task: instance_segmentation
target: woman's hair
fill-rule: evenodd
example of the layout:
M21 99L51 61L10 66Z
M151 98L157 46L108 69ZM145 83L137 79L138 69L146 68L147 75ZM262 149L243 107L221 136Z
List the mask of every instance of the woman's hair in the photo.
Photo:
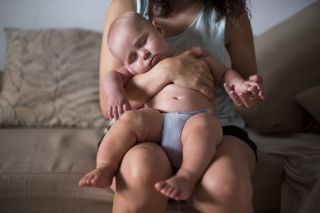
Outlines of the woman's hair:
M233 21L236 21L240 16L241 15L250 15L248 14L247 1L245 0L199 0L202 1L205 6L206 11L208 11L214 9L217 11L218 15L218 19L219 19L225 16L226 17ZM164 17L168 15L172 12L172 8L173 2L176 0L149 0L150 4L149 11L150 16L157 16Z

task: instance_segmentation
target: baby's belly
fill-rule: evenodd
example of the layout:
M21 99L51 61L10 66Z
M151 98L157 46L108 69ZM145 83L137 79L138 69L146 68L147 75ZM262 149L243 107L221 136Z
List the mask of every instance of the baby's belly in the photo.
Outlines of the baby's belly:
M180 87L173 84L170 84L165 87L155 96L147 103L147 107L151 107L165 112L190 111L201 109L212 109L214 105L213 106L212 102L199 92L195 90Z

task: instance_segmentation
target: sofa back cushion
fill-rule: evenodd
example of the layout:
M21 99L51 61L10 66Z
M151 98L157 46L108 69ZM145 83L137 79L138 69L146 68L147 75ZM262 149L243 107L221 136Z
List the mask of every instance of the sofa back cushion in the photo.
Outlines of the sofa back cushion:
M99 127L104 126L106 122L101 113L99 107L98 82L99 70L98 72L101 37L101 33L78 29L59 29L37 30L27 30L11 28L6 28L5 32L7 40L7 48L6 63L3 78L3 89L0 96L0 126L4 127L13 126L44 127Z
M320 26L320 2L318 1L294 16L255 39L256 52L258 67L258 72L262 75L267 95L266 100L252 110L241 112L249 127L264 133L299 132L303 129L310 120L309 114L295 102L294 97L301 92L320 84Z

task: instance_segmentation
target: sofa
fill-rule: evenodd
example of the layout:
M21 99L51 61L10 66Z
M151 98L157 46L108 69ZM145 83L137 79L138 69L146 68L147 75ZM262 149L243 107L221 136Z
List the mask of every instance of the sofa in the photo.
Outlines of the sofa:
M98 80L99 49L101 41L101 33L80 29L26 29L6 28L7 46L5 71L1 72L0 118L0 213L93 212L112 212L113 192L107 189L83 188L78 187L78 179L88 171L95 167L95 159L98 142L108 121L104 119L99 109ZM249 135L258 145L258 160L253 178L254 194L253 201L255 213L310 213L319 212L320 182L320 36L320 2L318 1L289 19L260 36L255 37L256 54L259 72L263 77L268 99L251 110L240 110L246 122ZM185 203L179 204L170 200L167 212L196 212Z

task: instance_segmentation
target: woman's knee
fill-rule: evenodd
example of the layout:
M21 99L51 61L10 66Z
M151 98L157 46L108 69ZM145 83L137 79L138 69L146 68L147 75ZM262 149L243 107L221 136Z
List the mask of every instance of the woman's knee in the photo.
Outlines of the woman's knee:
M147 184L154 184L155 181L162 180L167 177L171 175L171 167L168 159L161 147L156 144L152 143L142 143L135 146L128 151L124 157L121 164L120 171L121 175L128 181L133 184L140 184L138 183Z
M210 196L212 198L216 200L221 203L228 203L233 202L237 200L243 200L239 198L245 198L246 196L248 200L251 200L252 195L252 191L250 186L243 187L245 186L243 185L242 185L241 181L235 180L237 178L233 178L235 179L231 181L225 180L217 180L207 184L205 188Z
M171 175L171 168L168 159L163 151L157 144L151 143L142 143L135 146L128 151L124 157L121 164L120 169L116 178L116 183L115 208L123 208L116 212L165 212L167 202L166 198L156 191L154 185L157 181L165 179Z
M227 212L235 212L235 210L238 212L251 212L247 210L252 209L252 186L250 180L239 180L235 177L233 178L219 178L221 179L212 178L209 180L202 182L194 197L193 204L198 207L201 212L207 212L214 209L223 209Z

